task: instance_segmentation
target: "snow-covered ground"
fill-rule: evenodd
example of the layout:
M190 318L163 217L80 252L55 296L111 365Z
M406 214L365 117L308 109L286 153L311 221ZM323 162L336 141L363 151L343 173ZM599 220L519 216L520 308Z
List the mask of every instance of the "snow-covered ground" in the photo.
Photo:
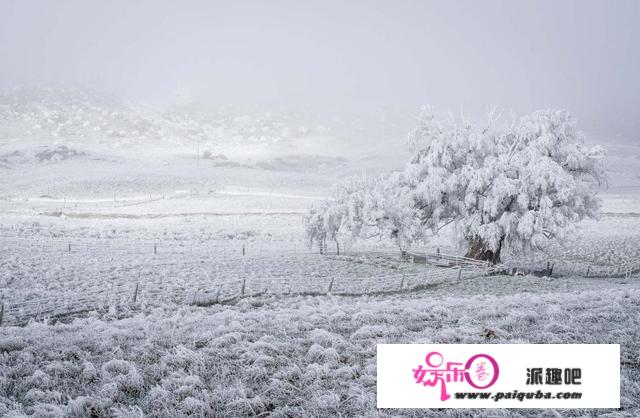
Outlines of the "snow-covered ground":
M483 278L477 291L469 291L468 286L447 287L436 293L429 290L409 295L348 297L255 297L230 305L201 308L165 306L148 312L108 312L54 326L36 322L22 328L4 329L0 344L2 369L0 413L9 415L15 412L62 416L107 415L131 416L152 415L236 416L268 414L275 416L419 416L422 412L376 410L375 391L376 380L375 343L620 343L622 347L621 411L598 411L598 415L637 416L640 396L638 358L640 291L635 283L573 279L567 287L530 278L507 279ZM517 415L513 411L466 411L473 415ZM563 416L585 416L588 411L558 411ZM520 410L517 414L537 416L541 411ZM431 411L431 415L451 416L449 410ZM505 291L505 281L512 281L509 291Z
M308 249L303 239L302 215L311 203L329 194L330 186L348 174L393 169L403 154L391 140L388 154L372 148L349 151L337 131L314 120L298 123L291 115L245 116L222 113L212 126L194 113L180 109L161 115L91 98L60 100L45 96L3 107L4 138L0 143L0 293L7 308L0 331L0 415L81 416L195 415L351 416L422 415L415 411L377 411L375 401L375 344L384 342L615 343L622 344L622 410L598 412L622 416L640 416L640 333L640 285L637 272L624 276L640 260L640 147L612 147L612 187L604 194L603 219L583 222L572 239L530 256L508 255L507 259L544 265L548 260L558 264L559 277L486 276L480 271L446 271L401 262L397 254L344 256L361 250L390 249L384 242L346 246L341 256L322 256ZM459 253L445 233L430 242L428 248ZM620 273L597 278L598 268L620 268ZM25 138L14 136L28 124L39 125ZM502 411L474 411L478 415L516 415ZM587 411L557 411L561 415L584 416ZM456 415L443 409L432 415ZM523 415L537 415L537 411L519 411Z

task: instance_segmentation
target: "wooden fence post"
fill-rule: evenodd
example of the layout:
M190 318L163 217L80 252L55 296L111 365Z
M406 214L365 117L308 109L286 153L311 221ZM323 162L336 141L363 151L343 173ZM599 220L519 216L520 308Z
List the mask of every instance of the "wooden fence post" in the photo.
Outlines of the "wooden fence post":
M137 299L138 290L139 286L139 283L136 283L132 300L133 303L136 303Z
M242 248L242 255L245 256L245 245L243 245Z
M331 293L334 282L334 277L332 277L330 283L328 287L327 293L329 294Z
M399 289L400 290L404 289L403 288L405 278L405 274L403 273L400 284Z
M457 280L459 281L461 277L462 267L460 264L458 268L458 273Z
M244 297L245 292L246 278L247 277L243 278L243 280L241 288L241 297Z
M157 254L157 243L154 243L154 254Z
M590 269L590 267L592 266L588 265L587 272L586 271L586 275L587 279L589 277Z
M4 302L2 302L2 304L0 306L0 326L2 326L3 319L4 313Z

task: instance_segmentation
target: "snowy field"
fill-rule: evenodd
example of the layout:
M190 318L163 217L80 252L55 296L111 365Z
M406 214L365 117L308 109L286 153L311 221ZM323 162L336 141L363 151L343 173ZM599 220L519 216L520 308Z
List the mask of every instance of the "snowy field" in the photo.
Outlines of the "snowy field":
M583 222L570 240L530 255L505 254L505 262L542 270L548 262L554 265L553 277L487 275L483 269L446 269L406 263L389 243L372 242L341 247L341 254L320 255L304 243L302 217L310 204L328 195L331 185L348 174L394 169L389 157L381 159L378 149L370 155L318 155L311 138L275 147L257 147L250 161L237 159L230 146L226 162L184 153L185 144L168 144L151 152L142 145L145 139L116 147L69 140L67 148L26 141L4 141L0 153L0 292L5 307L0 335L0 416L247 416L424 416L421 410L376 410L376 343L620 343L622 347L621 411L598 411L598 415L640 416L640 284L638 280L640 252L640 196L636 171L638 158L617 156L620 182L605 193L602 219ZM430 416L537 416L539 411L433 411ZM419 250L461 254L445 231ZM546 415L578 416L597 415L593 411L559 410Z
M301 197L294 193L268 197L248 191L236 196L210 194L151 201L132 206L111 202L52 202L45 199L4 204L13 211L2 215L2 252L0 276L4 301L56 300L63 311L81 302L84 294L101 306L57 319L43 308L24 326L12 326L9 313L1 330L1 415L74 416L142 416L187 415L358 416L422 416L418 411L378 411L375 406L375 344L392 342L475 343L620 343L622 347L622 410L608 412L616 416L636 416L639 412L640 286L636 277L588 277L575 274L559 277L462 275L432 277L424 266L401 263L395 256L369 257L320 256L302 243L301 211L312 194ZM549 247L554 259L586 265L613 266L638 260L640 220L632 211L613 214L585 224L569 245ZM334 294L355 287L366 292L381 286L390 293L357 296L323 295L334 278ZM247 278L245 294L260 294L222 304L214 301L240 294L243 278ZM474 411L479 415L538 415L538 411L507 412ZM563 416L583 416L587 411L557 411ZM402 276L407 276L406 291L396 293ZM140 285L136 303L131 300L136 284ZM457 415L443 409L430 415ZM541 263L550 258L547 254L536 254Z
M488 295L482 292L462 298L455 287L446 288L448 296L427 291L406 296L345 298L341 297L258 297L228 306L166 308L118 319L115 314L98 314L66 324L50 325L35 322L26 327L6 330L2 342L2 414L17 411L45 415L83 416L90 411L97 415L140 416L142 411L151 416L177 415L212 416L270 415L275 416L424 416L422 411L377 411L375 407L375 344L393 342L454 343L618 343L622 344L621 409L609 415L637 417L640 397L638 357L640 290L630 283L573 280L571 293L537 279L519 278L508 294ZM538 415L539 411L468 411L458 414L444 410L430 412L430 416L471 415L509 416ZM583 416L595 413L584 411L557 411L563 416ZM501 288L510 279L499 279L493 289Z

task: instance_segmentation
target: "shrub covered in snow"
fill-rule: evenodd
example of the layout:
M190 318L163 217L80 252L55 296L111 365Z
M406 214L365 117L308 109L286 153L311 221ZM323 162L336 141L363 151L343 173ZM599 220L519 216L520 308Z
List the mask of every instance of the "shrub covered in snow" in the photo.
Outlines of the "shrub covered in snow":
M316 243L326 246L326 240L333 241L338 245L341 240L349 242L359 239L379 238L392 240L401 248L405 248L411 243L421 238L423 234L418 212L409 199L408 191L398 174L373 178L358 176L352 177L335 186L330 199L313 206L305 216L305 231L309 245Z

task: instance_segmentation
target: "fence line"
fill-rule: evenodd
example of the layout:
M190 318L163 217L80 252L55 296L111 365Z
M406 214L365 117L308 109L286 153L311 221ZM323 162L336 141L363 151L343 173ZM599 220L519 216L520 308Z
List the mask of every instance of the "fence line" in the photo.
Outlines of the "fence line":
M167 245L165 239L160 246L158 240L148 239L133 242L116 238L99 238L102 242L90 237L53 237L36 241L32 238L10 237L1 241L0 247L16 250L22 254L32 254L34 249L40 248L47 253L58 253L84 257L87 252L97 255L95 250L104 250L107 256L114 257L114 250L118 250L133 258L119 267L144 267L146 276L150 268L169 267L203 266L199 273L179 283L143 280L140 276L127 282L113 282L106 288L89 290L82 293L67 292L57 295L19 301L1 300L0 326L23 324L29 320L70 315L125 303L145 304L166 302L186 304L220 303L263 293L290 294L314 294L359 295L407 291L447 280L459 280L480 275L505 273L515 269L540 269L540 262L509 262L490 267L484 262L444 253L387 250L330 252L325 249L324 255L305 249L273 249L248 245L236 240L233 245L205 247L193 242ZM628 277L640 273L640 262L623 264L619 266L600 266L592 264L548 259L547 273L574 274L589 277ZM371 273L349 277L336 271L329 271L328 265L335 269L341 263L368 263L384 269L380 262L398 263L410 261L438 266L418 272L410 272L396 267L394 274L382 275ZM276 260L275 256L287 264L277 266L265 264L260 265L266 272L257 275L246 269L244 262L242 272L238 267L240 261L255 263ZM318 267L312 277L287 270L308 261L314 261ZM189 260L165 261L164 254L182 255L187 254L192 256ZM224 255L223 260L211 258L212 253ZM93 272L99 275L110 272L111 268L105 267L104 271ZM150 256L140 263L138 254ZM314 260L305 260L303 256L315 256Z
M0 249L21 254L52 253L66 253L72 255L80 255L89 253L95 256L115 256L121 254L133 258L140 255L164 255L169 254L190 256L193 262L208 262L213 254L236 258L245 256L255 260L261 257L286 256L317 255L318 251L312 251L303 246L292 249L270 248L264 245L251 245L240 240L222 245L205 246L201 241L182 241L178 243L168 243L166 239L158 240L151 238L140 239L135 241L117 238L68 237L39 237L35 240L27 237L3 237L0 243ZM516 268L534 270L542 270L547 261L553 264L555 273L565 275L576 274L591 277L623 277L640 273L640 261L630 262L621 260L615 265L600 265L583 261L572 262L549 255L543 259L507 261L499 266L506 271ZM405 251L405 260L436 265L465 265L481 267L484 263L464 257L435 252L427 252ZM340 251L340 256L362 256L367 257L376 256L400 257L397 248L388 250ZM325 249L325 255L337 255L336 253ZM154 259L149 259L150 265L158 265Z
M142 283L137 281L126 284L119 284L85 293L67 293L63 295L17 302L3 301L4 320L0 325L21 325L32 319L38 320L47 317L62 317L123 304L141 304L168 303L205 305L216 303L224 303L246 297L264 294L296 295L313 294L357 295L390 293L415 290L422 286L435 284L450 280L461 280L483 274L486 271L458 266L459 267L432 269L422 272L400 272L393 274L358 277L332 276L319 277L310 282L307 276L239 277L234 280L204 284L194 284L188 287L172 285L160 286L156 283Z
M631 277L640 273L640 262L630 263L624 263L613 266L599 265L586 262L573 262L549 258L546 262L546 269L543 261L523 261L509 261L491 268L495 271L519 271L541 271L550 270L547 275L566 276L575 275L593 278L626 278Z

